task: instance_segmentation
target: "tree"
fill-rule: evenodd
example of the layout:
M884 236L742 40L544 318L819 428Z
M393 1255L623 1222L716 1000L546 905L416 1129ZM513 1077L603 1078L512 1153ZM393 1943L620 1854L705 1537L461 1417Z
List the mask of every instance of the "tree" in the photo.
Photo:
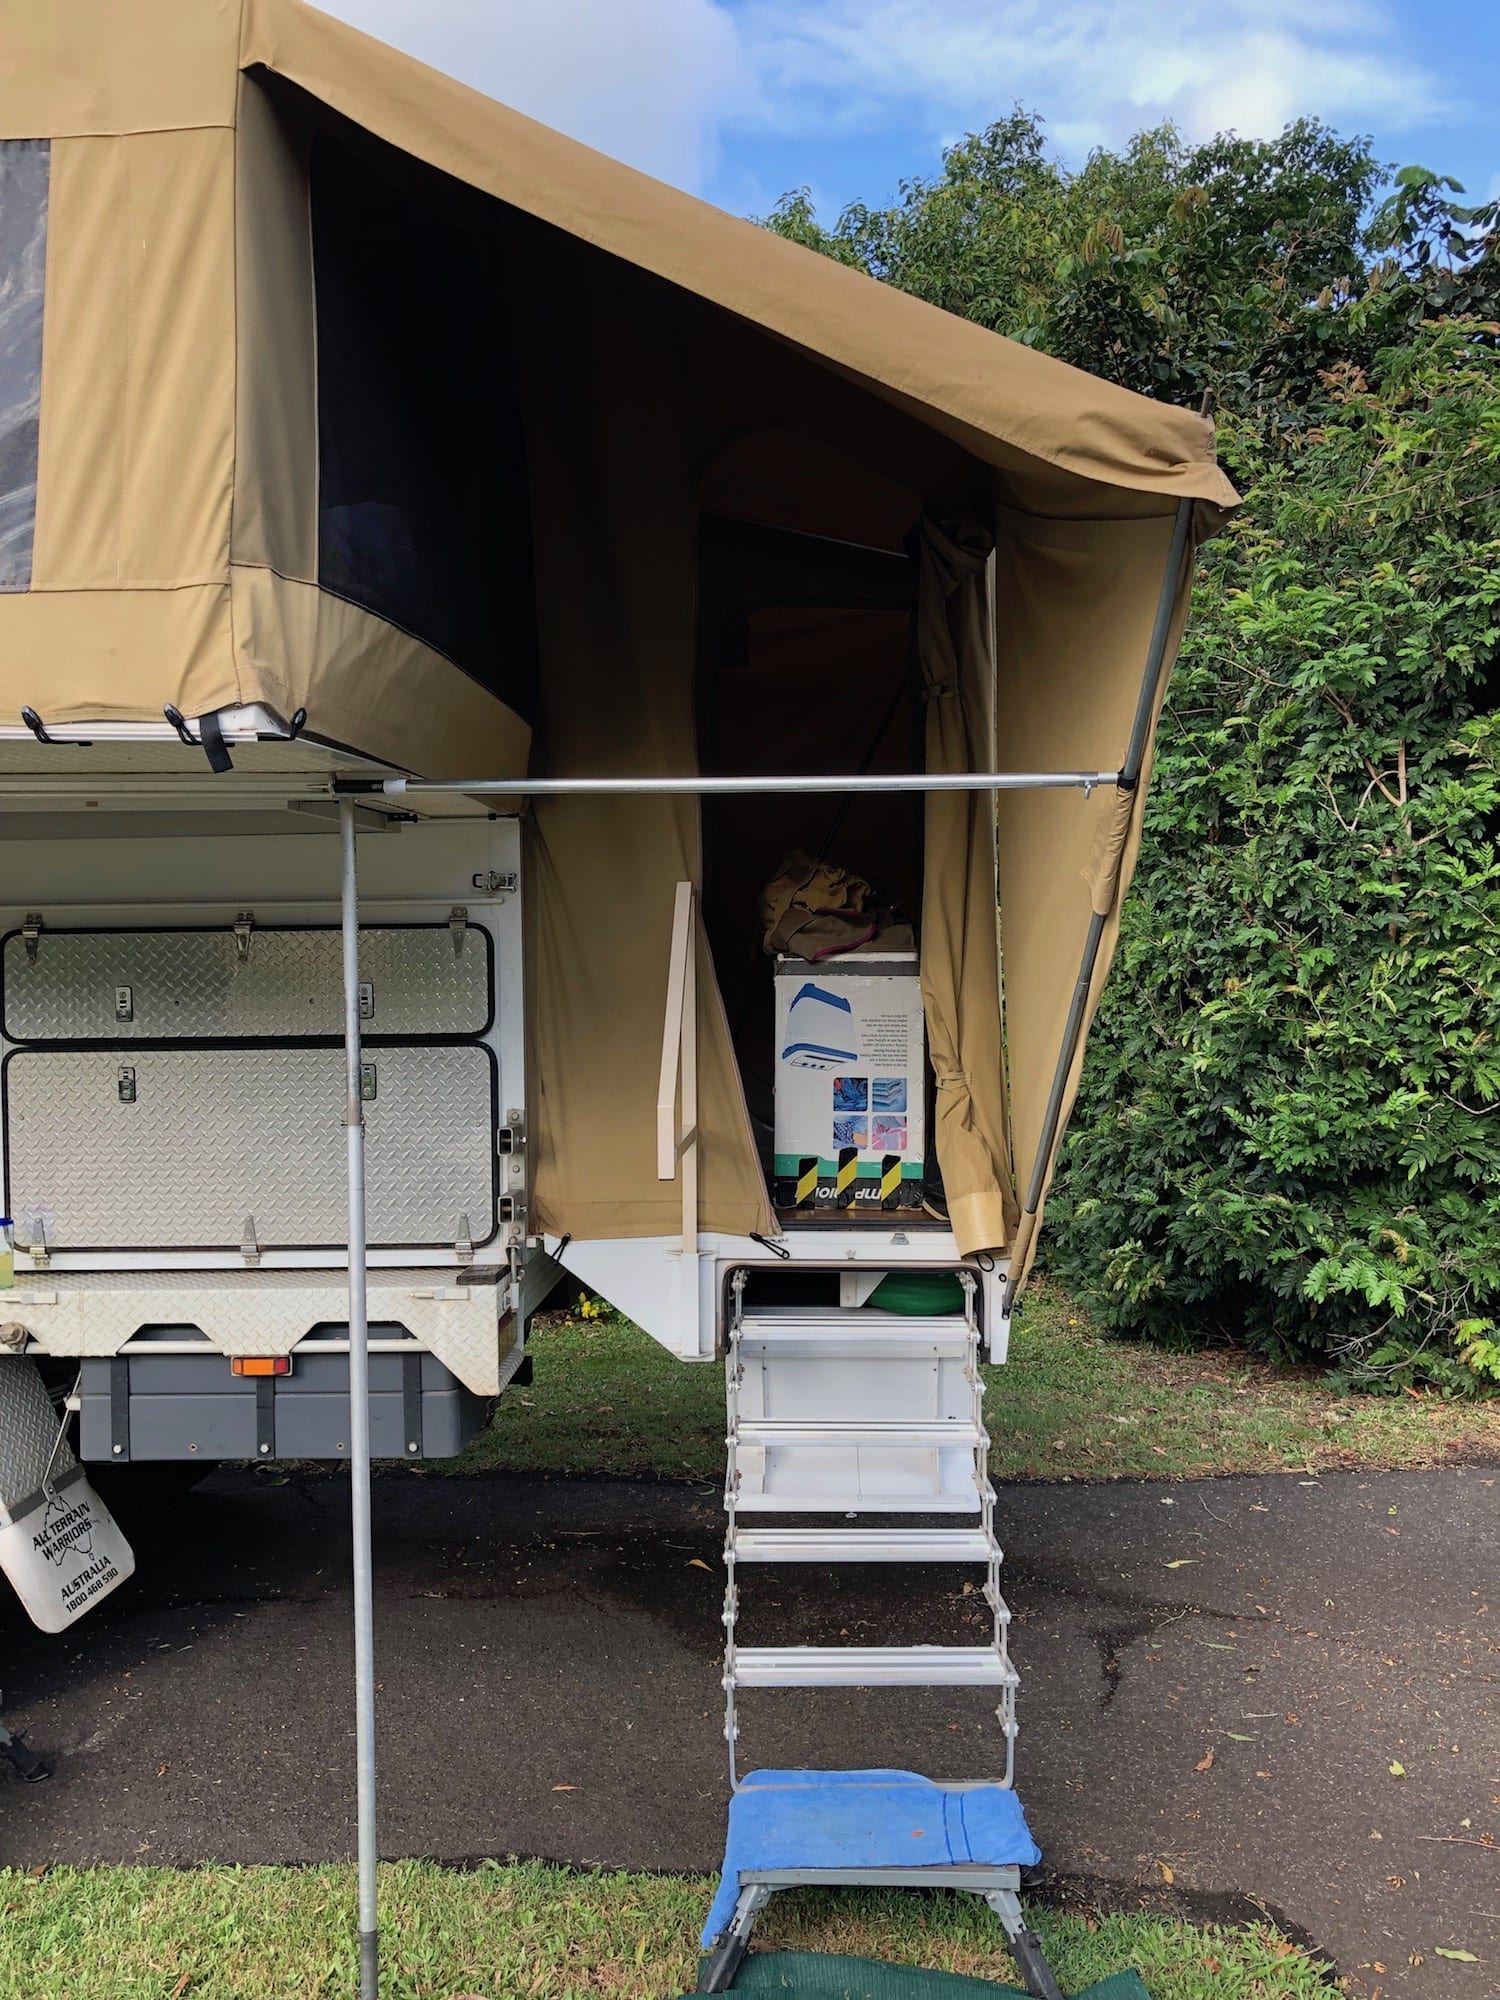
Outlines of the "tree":
M1076 174L1046 154L1042 121L1020 109L946 151L941 176L903 182L897 204L880 210L853 203L830 231L818 224L806 189L784 196L766 226L952 311L1133 388L1183 402L1254 378L1283 324L1323 291L1360 282L1368 265L1360 228L1381 176L1365 139L1345 141L1315 121L1298 121L1271 143L1225 137L1190 148L1170 125L1139 134L1122 153L1097 151Z
M1463 208L1455 183L1420 167L1388 177L1363 141L1303 121L1268 143L1225 137L1193 149L1164 127L1071 173L1046 154L1038 121L1020 112L950 150L939 178L906 184L892 209L853 208L824 232L803 195L782 202L770 225L943 305L1149 394L1215 401L1224 456L1247 504L1203 554L1189 632L1164 714L1141 863L1049 1216L1052 1263L1114 1325L1163 1337L1220 1332L1282 1354L1321 1354L1373 1386L1429 1379L1454 1392L1500 1383L1500 557L1500 276L1496 208Z

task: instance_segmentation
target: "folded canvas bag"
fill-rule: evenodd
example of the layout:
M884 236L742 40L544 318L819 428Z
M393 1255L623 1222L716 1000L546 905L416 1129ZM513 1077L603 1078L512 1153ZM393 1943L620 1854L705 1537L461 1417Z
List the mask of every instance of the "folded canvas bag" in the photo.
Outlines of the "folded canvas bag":
M829 863L815 861L796 850L784 860L758 900L764 947L768 954L794 956L813 962L859 950L908 951L915 947L911 924L895 920L888 909L866 907L872 888L867 881Z

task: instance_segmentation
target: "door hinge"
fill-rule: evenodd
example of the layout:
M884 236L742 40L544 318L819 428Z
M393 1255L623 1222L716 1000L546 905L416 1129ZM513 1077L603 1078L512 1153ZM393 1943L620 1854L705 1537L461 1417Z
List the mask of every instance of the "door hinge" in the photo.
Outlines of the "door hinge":
M244 911L236 915L233 926L237 958L240 963L247 962L250 952L251 938L255 920L253 912Z
M468 924L468 909L464 906L454 906L450 912L448 923L452 940L455 958L461 958L464 946L464 937Z
M261 1251L259 1246L254 1216L246 1216L243 1227L240 1253L247 1266L258 1267L261 1262Z
M43 917L38 913L28 913L23 920L22 931L26 956L29 963L35 964L37 960L40 936L44 926Z

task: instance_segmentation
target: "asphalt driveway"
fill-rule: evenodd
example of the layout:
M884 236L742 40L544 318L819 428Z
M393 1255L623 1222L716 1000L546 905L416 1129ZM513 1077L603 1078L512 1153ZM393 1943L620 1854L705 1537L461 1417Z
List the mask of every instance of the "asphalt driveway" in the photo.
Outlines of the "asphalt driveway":
M1500 1975L1500 1475L1480 1467L1433 1472L1152 1482L1027 1484L1003 1489L999 1511L1022 1682L1019 1788L1053 1876L1051 1893L1230 1917L1262 1908L1333 1961L1353 1993L1490 2000ZM383 1848L456 1861L506 1853L617 1867L708 1871L719 1861L727 1785L718 1676L721 1517L712 1488L621 1479L446 1478L401 1468L377 1479L375 1506ZM57 1759L53 1781L31 1789L0 1776L0 1863L304 1861L347 1855L353 1840L347 1483L265 1470L220 1472L140 1535L138 1576L66 1639L44 1638L8 1600L0 1614L5 1718ZM769 1692L746 1699L742 1738L746 1763L893 1764L944 1776L986 1775L997 1744L980 1695L963 1691ZM746 1581L743 1637L831 1643L957 1640L981 1613L958 1572L929 1572L925 1595L905 1571L786 1568Z

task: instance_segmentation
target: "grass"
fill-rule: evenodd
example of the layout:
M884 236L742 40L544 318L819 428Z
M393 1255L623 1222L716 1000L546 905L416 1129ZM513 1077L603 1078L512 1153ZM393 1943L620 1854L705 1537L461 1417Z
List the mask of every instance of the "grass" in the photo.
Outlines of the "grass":
M1105 1336L1056 1290L1038 1288L1016 1320L1008 1365L986 1369L992 1473L1001 1478L1182 1477L1237 1472L1428 1466L1468 1459L1500 1459L1500 1402L1454 1403L1435 1395L1341 1396L1323 1387L1315 1370L1280 1367L1235 1352L1170 1353ZM718 1367L678 1362L628 1322L612 1315L593 1320L558 1313L534 1327L535 1382L504 1397L493 1425L451 1469L474 1472L496 1469L718 1478L723 1466L723 1380Z
M0 1993L49 2000L342 2000L357 1987L352 1870L266 1868L187 1870L128 1868L0 1872ZM406 1861L382 1870L384 2000L657 2000L692 1989L695 1971L693 1943L709 1893L705 1881L676 1878L573 1873L533 1863L488 1863L471 1872ZM1063 1987L1073 1993L1129 1964L1139 1967L1155 2000L1309 2000L1328 1991L1317 1967L1265 1926L1196 1928L1179 1920L1136 1914L1089 1918L1032 1912ZM761 1942L918 1964L1011 1981L1015 1970L1000 1944L997 1922L976 1898L826 1893L776 1898L756 1927Z

